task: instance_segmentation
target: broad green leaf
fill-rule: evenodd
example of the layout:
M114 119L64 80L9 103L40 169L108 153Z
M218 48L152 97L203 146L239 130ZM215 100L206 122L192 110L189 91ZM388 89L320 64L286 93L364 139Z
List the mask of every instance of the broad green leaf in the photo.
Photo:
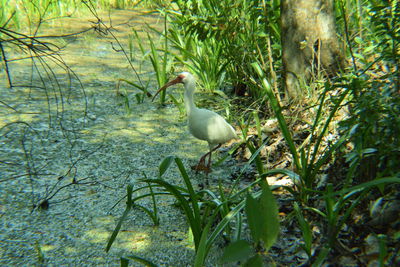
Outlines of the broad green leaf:
M262 240L267 251L274 243L279 233L279 227L278 210L277 206L276 201L267 183L264 182L261 184L262 190L259 200L255 199L249 194L246 199L246 206L245 208L251 233L255 242Z
M250 255L254 253L252 247L250 243L244 240L239 240L237 241L229 244L224 250L221 261L222 263L226 263L239 261L243 261L249 258Z
M257 200L253 198L249 193L246 198L246 202L245 209L249 226L252 236L254 241L257 242L261 239L262 234L261 232L265 225L263 220L262 215L261 207Z
M262 193L260 199L260 203L264 216L266 227L264 231L262 231L262 239L264 242L264 244L267 251L275 242L278 236L279 232L279 228L278 207L275 198L272 193L269 186L266 182L261 183L262 189Z
M263 267L264 265L263 266L263 261L260 255L258 254L256 254L256 255L249 259L243 266L246 267Z

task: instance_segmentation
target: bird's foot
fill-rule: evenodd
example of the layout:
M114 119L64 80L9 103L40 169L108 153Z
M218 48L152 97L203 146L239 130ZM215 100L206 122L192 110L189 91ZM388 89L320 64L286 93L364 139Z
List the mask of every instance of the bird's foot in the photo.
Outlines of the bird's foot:
M199 164L192 166L191 165L191 169L196 171L196 173L201 172L203 172L207 174L211 172L211 168L207 166L203 163L199 163Z
M211 171L210 161L206 166L205 158L210 154L208 153L207 153L201 157L197 165L191 166L192 170L195 170L197 175L198 172L204 172L208 175Z

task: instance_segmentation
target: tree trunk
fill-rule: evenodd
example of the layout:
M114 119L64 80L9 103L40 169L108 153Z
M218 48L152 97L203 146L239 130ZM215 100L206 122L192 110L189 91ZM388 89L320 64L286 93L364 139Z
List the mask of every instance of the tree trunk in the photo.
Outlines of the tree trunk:
M344 64L342 53L339 47L338 39L336 34L335 19L332 0L281 0L281 26L282 56L284 71L283 75L285 80L286 94L289 100L298 100L302 94L302 84L308 83L313 76L321 73L328 76L334 76Z

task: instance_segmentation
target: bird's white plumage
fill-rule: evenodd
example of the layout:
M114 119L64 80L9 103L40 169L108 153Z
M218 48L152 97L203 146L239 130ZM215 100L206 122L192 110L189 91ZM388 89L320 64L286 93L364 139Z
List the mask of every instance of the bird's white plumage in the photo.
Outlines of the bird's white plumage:
M196 109L195 112L191 112L188 116L188 125L190 133L195 137L201 140L205 140L209 143L210 147L219 144L224 143L236 137L235 131L232 126L227 123L223 117L212 111L204 109Z
M184 99L188 117L188 124L189 130L193 136L201 140L205 140L209 143L210 149L214 146L219 144L224 143L234 138L236 138L236 134L233 128L223 117L216 113L212 111L205 109L200 109L196 107L193 97L195 89L195 78L189 73L185 72L177 76L182 78L182 82L185 86L185 90Z
M179 83L183 83L185 88L184 97L185 106L188 118L188 125L190 133L195 137L201 140L207 141L209 145L210 151L201 158L198 167L202 163L207 155L209 155L209 162L207 168L209 169L211 161L211 152L221 144L237 137L234 128L220 115L212 111L205 109L200 109L196 107L193 97L196 84L194 77L189 72L183 72L177 76L177 78L169 82L157 91L157 92L153 98L161 91L174 84Z

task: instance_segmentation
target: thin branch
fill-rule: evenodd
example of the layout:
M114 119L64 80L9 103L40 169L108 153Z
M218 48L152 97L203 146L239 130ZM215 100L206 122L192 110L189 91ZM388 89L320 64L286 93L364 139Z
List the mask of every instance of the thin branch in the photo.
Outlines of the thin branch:
M4 50L2 43L2 41L0 41L0 47L1 53L3 57L3 60L5 64L5 68L7 76L8 81L9 83L9 87L11 88L13 87L12 82L11 76L9 70L8 62L5 51Z
M122 51L125 57L131 68L134 72L141 86L144 87L143 83L136 69L133 65L128 55L122 45L118 39L111 30L115 29L112 27L112 23L110 22L111 26L109 27L103 22L97 13L97 12L91 1L82 1L88 8L89 10L97 20L97 21L92 23L94 24L93 28L101 34L105 35L110 34L120 48L118 51ZM115 47L114 50L116 50ZM111 22L111 17L110 20Z

